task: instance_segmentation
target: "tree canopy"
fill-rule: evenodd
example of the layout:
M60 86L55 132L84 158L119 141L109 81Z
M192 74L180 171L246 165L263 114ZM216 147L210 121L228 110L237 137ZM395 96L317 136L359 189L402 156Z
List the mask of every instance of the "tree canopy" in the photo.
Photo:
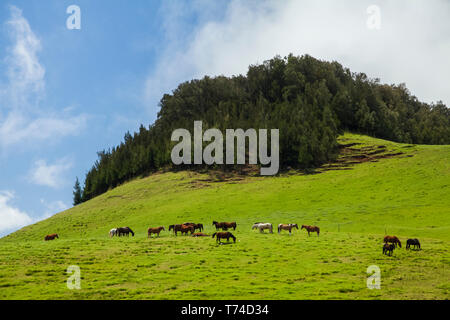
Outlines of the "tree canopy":
M370 79L363 73L354 73L337 62L320 61L306 54L300 57L291 55L284 58L277 56L260 64L250 66L246 75L210 77L181 83L171 94L164 94L159 104L160 108L156 122L147 128L142 125L134 134L126 133L123 142L111 149L98 152L98 159L86 175L81 201L86 201L137 176L151 173L163 167L171 166L170 152L174 144L170 139L173 130L179 128L192 129L194 120L203 120L203 129L216 128L220 130L240 128L268 129L277 128L280 133L280 167L314 168L337 157L337 136L344 131L350 131L398 142L422 144L450 144L450 110L441 102L430 104L421 102L409 92L404 84L396 85L380 84L379 79ZM76 203L80 200L76 191Z

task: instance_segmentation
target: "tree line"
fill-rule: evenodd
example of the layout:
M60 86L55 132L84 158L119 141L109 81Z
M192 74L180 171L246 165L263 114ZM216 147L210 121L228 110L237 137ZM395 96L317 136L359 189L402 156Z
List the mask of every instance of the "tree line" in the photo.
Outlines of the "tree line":
M160 168L172 166L170 154L174 143L170 141L172 130L180 128L191 130L195 120L203 120L203 129L216 128L223 132L230 128L255 129L278 128L280 133L280 167L313 168L337 158L337 135L345 131L365 134L397 142L423 144L450 144L450 110L441 102L429 104L420 101L410 93L404 84L396 85L381 84L379 79L370 79L363 73L354 73L337 62L322 61L306 55L300 57L292 55L284 58L277 56L260 64L249 66L247 74L231 77L219 76L213 78L206 76L202 79L182 83L170 94L164 94L159 104L160 108L155 122L147 128L141 125L138 132L125 134L124 139L118 146L98 152L98 158L86 175L83 189L77 179L74 189L74 205L88 200L135 177L154 172ZM218 166L222 170L234 169L227 166Z

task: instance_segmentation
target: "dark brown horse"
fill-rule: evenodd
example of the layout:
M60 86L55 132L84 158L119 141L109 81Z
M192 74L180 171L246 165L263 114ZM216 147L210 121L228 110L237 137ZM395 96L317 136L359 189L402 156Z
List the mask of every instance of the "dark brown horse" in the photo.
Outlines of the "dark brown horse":
M224 230L228 230L229 228L233 228L233 230L235 230L237 226L236 222L221 222L213 221L213 223L211 224L215 225L216 229L217 230L221 229Z
M420 243L418 239L408 239L407 242L406 248L407 250L410 249L411 246L414 246L414 249L419 249L420 251L421 247Z
M383 246L383 254L385 254L391 256L392 256L394 250L396 246L394 244L390 244L386 243Z
M170 225L169 227L169 231L173 230L175 235L177 236L177 233L180 232L186 234L190 231L192 235L193 234L195 230L193 226L192 225L176 224L174 225Z
M220 243L220 239L227 239L227 242L229 242L229 239L232 238L235 244L236 240L236 237L230 232L217 232L212 235L212 238L216 237L216 242Z
M117 228L117 229L116 233L119 237L123 235L129 236L129 233L131 233L133 237L134 236L134 232L130 229L132 228L126 227L121 227Z
M194 227L194 231L198 229L201 233L202 232L204 228L203 224L199 223L195 223L189 222L187 223L182 223L185 225L189 225Z
M291 230L294 228L299 229L297 224L279 224L278 227L278 232L280 235L282 229L283 230L288 230L289 232L289 234L291 234Z
M319 236L320 230L320 228L316 226L314 226L302 225L301 229L306 229L308 233L308 236L310 236L310 232L317 232L318 237Z
M58 234L49 234L51 235L46 235L45 237L45 241L52 240L56 239L56 238L60 239L59 238Z
M385 236L384 239L384 243L392 243L397 246L398 245L401 249L401 243L398 237L394 236Z
M162 226L154 228L148 228L148 238L151 237L151 234L157 234L158 238L160 235L160 233L163 229L165 232L165 228Z

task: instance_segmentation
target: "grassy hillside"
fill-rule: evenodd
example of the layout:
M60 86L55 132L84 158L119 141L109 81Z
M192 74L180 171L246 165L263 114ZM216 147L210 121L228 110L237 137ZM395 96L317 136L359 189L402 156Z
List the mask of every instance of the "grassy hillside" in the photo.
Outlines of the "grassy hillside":
M450 288L450 255L448 251L450 236L450 146L404 145L357 135L347 134L338 139L343 146L339 160L307 175L292 171L284 173L277 177L230 177L222 180L210 175L190 172L163 173L132 181L96 198L41 222L24 228L0 240L0 299L92 299L397 299L448 299ZM213 232L212 220L236 221L238 226L234 233L238 240L237 244L218 246L212 238L175 237L166 230L159 239L147 239L146 231L149 226L158 226L191 221L204 223L209 234ZM262 234L250 229L255 221L271 222L275 227L280 223L314 224L320 226L322 235L309 237L305 231L295 230L294 235ZM381 254L382 238L386 233L399 236L404 246L389 257ZM69 290L66 286L68 265L78 265L81 269L81 290ZM367 268L377 264L381 270L381 290L366 289ZM130 226L136 233L136 237L108 239L108 230L118 226ZM406 238L420 238L423 247L422 251L405 251ZM61 239L48 242L43 241L44 235L57 232Z

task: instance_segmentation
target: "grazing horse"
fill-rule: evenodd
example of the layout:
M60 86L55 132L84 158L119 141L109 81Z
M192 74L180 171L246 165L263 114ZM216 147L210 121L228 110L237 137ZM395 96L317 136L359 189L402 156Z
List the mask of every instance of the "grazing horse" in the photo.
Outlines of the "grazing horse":
M49 234L51 235L46 235L45 237L45 241L52 240L54 240L56 238L60 239L59 238L58 234Z
M230 232L217 232L212 235L212 238L216 237L216 242L220 243L220 239L227 239L227 242L229 242L229 239L232 238L235 244L236 240L236 237Z
M134 232L130 229L132 228L126 227L121 227L117 228L117 234L119 237L123 235L129 236L129 233L131 233L133 237L134 236Z
M302 225L301 229L306 229L308 233L308 236L310 236L310 232L317 232L318 237L319 236L320 230L320 228L316 226L314 226Z
M410 249L411 246L414 246L414 249L417 249L417 246L420 251L421 247L420 243L418 239L408 239L407 242L406 248L407 250Z
M216 230L223 229L221 230L226 230L230 228L234 228L232 229L235 230L237 226L236 222L221 222L213 221L213 223L211 224L215 225L216 229Z
M177 232L181 230L181 224L176 224L174 225L169 225L169 229L168 229L169 231L173 230L174 233L177 237Z
M112 237L115 235L117 235L117 228L114 228L109 231L109 236Z
M157 234L158 238L160 235L161 230L163 230L165 231L165 228L162 226L154 228L148 228L148 238L150 238L153 233Z
M195 230L194 227L191 225L180 224L176 224L174 225L170 225L169 227L169 231L173 230L176 237L177 235L178 231L179 232L187 234L187 232L191 231L191 235Z
M182 223L185 225L190 225L194 227L194 231L198 229L200 232L203 231L204 227L203 224L199 223L198 224L190 222L186 223Z
M192 237L201 237L210 236L206 234L199 232L201 233L196 233L192 234Z
M294 228L295 228L299 229L297 224L279 224L278 227L278 232L280 235L281 230L288 230L289 232L289 234L291 234L291 230Z
M394 243L392 244L397 245L401 248L401 243L399 239L397 238L399 237L393 236L385 236L384 239L384 243Z
M396 246L394 244L390 244L386 243L383 246L383 254L388 254L386 255L392 256L392 254Z
M191 236L194 232L195 231L194 226L190 225L186 225L182 224L180 229L182 236L184 233L186 236L189 231L191 234Z
M256 223L252 226L252 230L257 229L255 228L259 229L260 233L264 233L264 230L267 229L271 232L269 233L273 233L273 227L271 223Z

